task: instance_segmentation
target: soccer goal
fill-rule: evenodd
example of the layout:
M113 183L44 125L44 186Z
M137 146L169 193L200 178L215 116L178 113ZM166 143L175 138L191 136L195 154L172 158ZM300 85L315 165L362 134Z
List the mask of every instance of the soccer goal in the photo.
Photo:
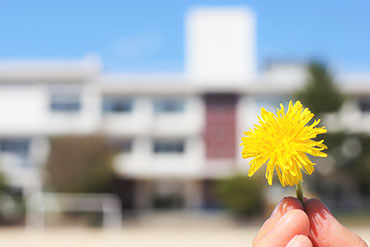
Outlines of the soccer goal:
M103 194L65 193L54 193L32 192L26 194L26 227L31 228L44 228L46 225L46 215L50 213L77 212L86 213L102 213L102 223L103 229L119 229L122 225L122 220L121 201L116 195L101 193Z

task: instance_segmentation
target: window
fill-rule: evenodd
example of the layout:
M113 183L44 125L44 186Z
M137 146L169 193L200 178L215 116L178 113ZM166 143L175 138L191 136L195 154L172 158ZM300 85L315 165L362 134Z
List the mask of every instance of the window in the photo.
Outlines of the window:
M132 111L133 109L133 100L132 98L120 97L104 97L103 100L103 113L127 113Z
M112 139L108 142L110 147L115 151L121 153L128 153L132 152L132 146L133 141L129 139Z
M80 94L76 92L53 92L51 95L50 104L50 108L52 112L69 112L71 113L80 111L81 107L80 96Z
M156 154L163 153L173 153L175 154L184 153L185 149L184 141L182 140L154 140L153 143L153 153L158 153Z
M359 100L359 106L361 111L364 112L370 112L370 99L363 98Z
M154 102L154 109L155 113L180 113L184 111L185 109L185 100L183 99L155 99Z
M21 138L17 139L9 138L2 138L4 139L0 139L0 152L3 153L8 153L16 155L22 157L27 157L29 153L30 141L29 139Z

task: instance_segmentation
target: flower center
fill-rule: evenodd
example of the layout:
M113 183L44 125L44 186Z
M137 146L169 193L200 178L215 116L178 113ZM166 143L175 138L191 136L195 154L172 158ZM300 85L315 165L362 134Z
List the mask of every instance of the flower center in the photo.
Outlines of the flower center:
M291 139L289 138L284 137L280 139L275 147L275 151L280 154L284 154L282 155L289 154L291 151L292 147L291 143Z

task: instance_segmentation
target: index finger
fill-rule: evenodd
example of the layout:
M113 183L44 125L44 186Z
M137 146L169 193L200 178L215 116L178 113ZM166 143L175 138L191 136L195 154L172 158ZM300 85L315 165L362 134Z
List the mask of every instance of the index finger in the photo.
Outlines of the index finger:
M293 197L284 197L280 202L275 208L272 213L269 219L267 219L256 236L253 242L253 246L261 240L276 224L287 212L295 209L304 210L304 208L301 202L297 199Z

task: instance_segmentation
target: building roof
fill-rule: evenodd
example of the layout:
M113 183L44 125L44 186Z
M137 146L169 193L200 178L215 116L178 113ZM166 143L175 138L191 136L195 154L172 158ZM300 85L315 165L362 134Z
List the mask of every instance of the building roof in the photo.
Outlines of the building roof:
M31 82L38 81L36 82L45 81L51 82L58 81L69 82L80 81L84 81L97 75L100 70L101 63L98 57L92 56L88 56L78 60L6 60L0 61L0 82L12 82L10 83L19 82Z
M289 95L302 88L307 77L301 64L299 65L283 64L283 66L276 66L261 73L253 80L232 82L231 80L224 83L213 83L210 81L195 80L184 74L167 74L163 73L149 74L114 74L101 72L101 63L98 57L88 56L78 60L24 60L0 61L0 83L28 83L39 82L48 83L92 83L104 93L109 94L124 94L131 95L135 94L166 95L184 95L212 93L232 93L246 95ZM370 74L348 74L335 76L335 80L340 90L347 95L370 95Z

